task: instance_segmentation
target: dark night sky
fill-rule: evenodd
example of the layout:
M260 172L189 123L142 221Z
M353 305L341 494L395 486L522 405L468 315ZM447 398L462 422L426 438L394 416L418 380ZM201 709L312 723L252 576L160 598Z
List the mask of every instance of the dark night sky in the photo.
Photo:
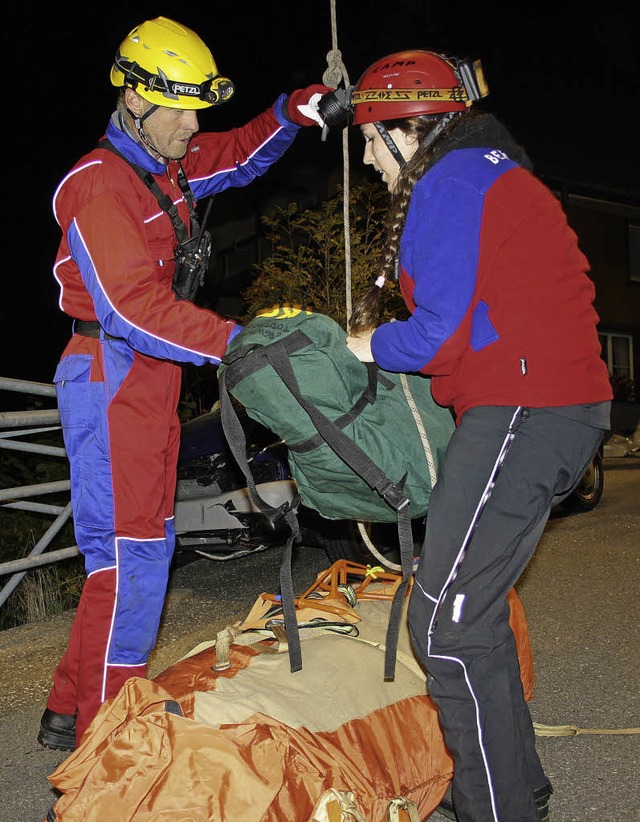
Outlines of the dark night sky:
M100 8L97 17L84 15L79 19L55 6L25 22L23 10L4 13L3 43L5 84L4 167L9 169L5 208L4 291L0 306L0 376L49 382L71 325L58 309L58 289L51 271L60 235L51 212L51 197L61 177L101 136L116 99L107 76L117 45L134 25L163 13L195 29L211 48L221 72L234 80L237 92L229 105L200 116L201 130L224 129L240 124L268 106L278 94L321 80L332 44L330 0L304 0L291 7L285 2L195 3L183 9L139 2ZM426 0L337 0L338 44L352 84L377 57L406 48L442 49L481 57L490 87L489 108L500 117L529 152L538 172L640 194L640 151L636 121L640 89L637 36L640 11L622 12L623 4L568 0L545 2L437 3ZM289 152L260 184L310 160L341 168L341 141L338 135L321 143L319 129L305 129ZM358 134L353 129L350 141L359 150Z

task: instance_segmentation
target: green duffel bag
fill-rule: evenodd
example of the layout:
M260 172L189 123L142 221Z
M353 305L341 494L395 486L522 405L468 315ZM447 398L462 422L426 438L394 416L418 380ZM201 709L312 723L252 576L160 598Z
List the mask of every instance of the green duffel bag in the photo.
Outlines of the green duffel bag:
M433 402L428 377L392 373L362 362L347 348L345 331L328 316L304 310L280 307L257 316L232 340L218 370L222 402L227 391L246 408L247 414L280 437L288 446L290 468L302 502L325 518L375 522L395 522L399 505L408 505L410 519L425 515L437 470L455 426L450 412ZM235 437L225 424L227 440Z

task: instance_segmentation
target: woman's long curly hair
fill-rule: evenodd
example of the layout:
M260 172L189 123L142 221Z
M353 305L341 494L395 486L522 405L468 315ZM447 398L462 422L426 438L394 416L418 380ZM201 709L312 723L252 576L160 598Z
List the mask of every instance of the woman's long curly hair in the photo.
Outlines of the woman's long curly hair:
M443 144L461 122L467 122L476 115L475 110L470 109L449 119L446 115L425 115L396 120L383 121L383 125L388 131L397 128L409 135L413 136L418 143L418 148L412 157L400 170L395 188L392 193L386 220L386 243L381 271L376 272L376 279L381 276L387 279L396 277L399 258L400 241L412 192L416 183L441 156ZM349 322L349 333L354 336L370 331L378 325L380 312L381 287L374 285L361 297L355 302ZM429 139L433 130L442 127L435 139ZM445 125L441 127L443 118L447 120Z

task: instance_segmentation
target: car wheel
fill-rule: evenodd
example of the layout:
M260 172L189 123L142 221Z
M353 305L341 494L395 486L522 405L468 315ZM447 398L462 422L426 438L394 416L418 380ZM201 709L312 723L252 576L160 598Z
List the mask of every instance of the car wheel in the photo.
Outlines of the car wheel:
M314 513L313 518L305 517L303 531L306 543L322 549L331 564L341 559L360 564L381 565L388 571L396 572L400 570L400 558L397 523L360 523L350 520L327 520ZM420 554L424 527L421 521L413 520L412 525L414 541L414 555Z
M602 453L598 451L578 485L562 503L563 510L570 512L584 512L593 510L601 499L604 488L604 473Z
M303 544L309 547L321 549L325 554L330 564L342 559L353 562L362 562L361 547L355 528L355 523L344 520L328 520L321 517L316 511L302 507L300 522L303 540Z

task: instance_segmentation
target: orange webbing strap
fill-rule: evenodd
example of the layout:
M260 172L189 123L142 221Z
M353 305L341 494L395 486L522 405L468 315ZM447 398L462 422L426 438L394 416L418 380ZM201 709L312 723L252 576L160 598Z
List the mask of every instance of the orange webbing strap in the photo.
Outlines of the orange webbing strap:
M402 575L393 573L387 572L380 566L363 565L345 560L338 560L328 569L320 573L313 584L297 601L298 607L307 606L322 610L322 603L318 598L319 593L328 595L331 600L344 598L347 602L349 598L348 588L350 588L356 600L388 600L392 601L402 581ZM410 580L410 587L414 579Z

